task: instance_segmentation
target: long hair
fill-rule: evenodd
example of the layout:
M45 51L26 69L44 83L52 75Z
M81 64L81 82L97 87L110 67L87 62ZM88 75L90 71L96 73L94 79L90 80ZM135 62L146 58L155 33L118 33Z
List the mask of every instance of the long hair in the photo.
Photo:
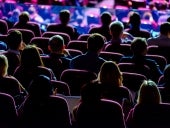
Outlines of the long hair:
M101 83L108 84L112 84L119 87L120 86L122 86L122 83L123 79L122 74L118 66L115 62L111 61L106 61L106 63L105 61L101 67L100 71L98 75L98 79Z
M159 91L155 82L150 80L144 80L139 90L138 97L138 104L157 104L161 103L161 96Z

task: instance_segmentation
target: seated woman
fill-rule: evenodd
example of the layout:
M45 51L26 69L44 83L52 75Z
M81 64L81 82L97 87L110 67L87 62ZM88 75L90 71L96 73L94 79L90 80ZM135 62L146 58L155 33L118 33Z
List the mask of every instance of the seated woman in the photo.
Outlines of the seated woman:
M0 84L1 82L0 87L0 92L6 93L10 95L14 98L15 101L17 106L19 106L24 98L22 94L26 94L27 93L25 89L21 84L16 78L12 76L8 76L7 72L8 68L8 60L6 56L4 55L0 55Z
M122 105L123 105L125 114L126 116L126 111L132 107L133 106L132 95L129 89L124 86L122 82L123 80L122 74L118 66L115 62L110 61L105 61L101 67L100 71L98 75L98 79L97 81L101 83L101 85L102 97L107 99L116 101Z
M138 102L133 109L131 109L128 116L126 120L127 127L130 128L169 128L170 126L170 118L166 118L170 115L170 104L168 104L162 103L161 98L161 96L158 88L157 87L156 83L150 80L145 80L142 84L140 88L138 98Z
M27 45L22 52L21 57L21 62L20 66L18 66L14 73L14 77L16 77L27 90L30 83L33 78L39 75L44 75L48 76L51 80L56 80L56 78L52 70L49 68L44 67L44 65L41 58L38 50L37 47L31 45Z

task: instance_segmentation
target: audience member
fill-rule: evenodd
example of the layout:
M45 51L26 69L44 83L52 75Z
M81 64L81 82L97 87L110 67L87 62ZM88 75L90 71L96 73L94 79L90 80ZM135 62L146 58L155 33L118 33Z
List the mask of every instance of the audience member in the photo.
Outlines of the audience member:
M100 17L101 25L100 27L93 27L89 30L89 34L96 33L98 33L102 35L107 39L105 40L109 41L111 38L109 27L110 24L112 20L112 15L108 12L103 12Z
M55 75L59 81L60 77L60 76L62 72L64 69L68 69L69 68L69 64L71 59L71 56L67 50L65 49L64 40L60 35L54 35L56 36L52 36L49 40L48 48L50 52L49 56L48 54L48 59L44 62L45 66L46 66L52 69L55 74Z
M156 82L158 81L158 79L162 74L161 70L159 69L159 65L157 64L155 60L150 59L145 56L147 53L147 44L146 39L138 37L139 38L136 38L132 41L131 45L131 49L133 53L133 55L132 56L128 56L122 57L122 60L121 58L120 63L124 62L127 63L133 63L140 67L141 67L141 69L138 70L140 71L142 75L143 74L149 79L151 79ZM143 65L144 66L146 65L149 69L149 74L148 74L142 70Z
M7 46L8 48L7 52L4 53L4 54L8 59L9 66L8 71L8 75L13 75L14 71L15 71L16 67L20 65L20 57L21 55L20 50L21 52L25 45L23 42L22 34L21 32L17 30L15 30L11 31L9 34L8 32L7 39Z
M114 127L119 128L125 128L125 126L123 112L122 108L120 104L116 102L111 100L101 99L101 91L97 84L92 82L91 82L84 85L81 90L81 100L79 104L74 108L73 113L75 117L76 123L78 128L96 127L99 128L110 128Z
M102 98L106 98L107 99L116 101L122 105L122 106L125 109L129 109L133 106L132 95L129 89L124 86L123 85L122 80L123 82L123 77L121 72L118 66L115 62L110 61L105 61L101 67L100 71L98 75L98 80L101 84L101 86ZM124 104L124 100L127 103L125 104ZM129 110L124 110L127 112ZM123 105L127 105L125 106L123 106ZM126 114L128 113L124 113Z
M166 103L170 103L170 78L169 80L170 76L170 64L166 65L166 66L163 73L163 83L159 85L160 87L160 92L162 97L162 101Z
M133 12L130 16L129 21L130 25L131 25L129 29L125 29L125 31L129 33L135 37L140 37L148 39L151 35L150 34L147 30L143 29L140 27L141 23L141 19L140 15L136 12Z
M148 45L156 45L160 47L170 47L170 42L169 44L170 40L170 23L168 22L164 22L166 23L162 23L160 26L160 33L158 37L152 37L147 40Z
M24 94L28 94L27 93L25 89L21 84L16 78L12 76L8 76L7 69L8 71L8 61L6 57L7 56L1 55L0 56L0 84L1 82L0 87L0 92L6 93L12 96L14 99L18 108L19 104L20 105L24 98L24 96L23 98Z
M70 68L75 69L81 69L91 71L97 73L99 72L101 66L105 60L103 58L99 57L99 54L103 47L105 42L104 37L102 35L95 33L96 34L92 34L88 37L87 44L88 51L85 54L77 56L72 59L70 63Z
M39 30L41 30L39 26L36 22L30 22L30 20L29 16L30 16L28 12L25 11L23 12L19 15L19 21L14 24L13 28L28 29L34 32L35 36L40 37L41 35L41 31Z
M170 105L162 103L161 98L161 96L158 88L155 82L154 82L150 80L145 80L142 84L139 91L138 96L138 101L135 107L130 111L128 116L126 120L127 127L130 128L148 128L152 127L157 128L166 128L170 127L170 120L165 116L168 116L170 112Z
M54 74L52 70L49 68L44 67L44 65L40 56L38 49L34 46L28 45L28 47L27 45L23 51L22 50L21 59L21 63L17 68L14 73L14 77L16 77L27 90L28 88L28 87L32 79L38 75L46 75L51 78L49 79L54 79L54 80L56 79Z
M78 35L77 30L73 27L69 25L68 24L70 20L70 14L69 10L61 10L59 14L60 22L60 23L51 24L48 26L47 27L47 31L62 32L67 33L70 37L72 39L77 39Z
M40 76L36 76L31 82L29 86L28 91L29 95L28 96L20 108L20 121L21 127L27 128L38 127L45 128L49 127L53 127L55 126L61 128L70 128L71 124L68 108L67 103L63 98L56 96L53 95L53 90L52 86L50 82L50 78L44 75L38 75Z

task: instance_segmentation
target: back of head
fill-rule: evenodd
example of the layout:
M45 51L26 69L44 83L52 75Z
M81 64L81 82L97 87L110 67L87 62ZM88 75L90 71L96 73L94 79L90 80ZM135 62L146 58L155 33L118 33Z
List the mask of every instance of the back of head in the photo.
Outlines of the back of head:
M169 32L170 34L170 23L168 22L164 22L166 23L162 23L160 26L160 33L163 35L167 36L168 34Z
M70 18L70 14L69 10L61 10L59 14L60 20L62 24L67 24L69 22Z
M97 82L90 82L88 83L83 86L82 85L81 92L81 99L83 103L94 103L100 101L101 96L100 85L99 86Z
M101 67L98 78L101 83L105 84L109 84L117 86L121 86L122 84L122 80L123 80L121 71L120 70L118 66L115 62L111 61L106 61L106 63L105 61Z
M138 97L138 103L141 104L157 104L161 103L161 96L158 88L157 87L156 83L150 80L144 80L139 90Z
M36 77L31 81L31 82L28 89L28 92L30 96L41 98L43 97L47 97L51 95L52 95L52 86L50 80L51 79L44 75L40 75Z
M49 42L50 50L53 52L57 52L62 51L62 50L64 46L64 40L62 36L58 35L56 35L52 36L49 40Z
M105 41L104 37L100 34L96 33L92 34L88 37L87 43L89 44L87 44L88 46L88 51L94 52L98 53L97 52L103 48Z
M142 38L138 37L134 39L131 44L131 49L134 55L145 55L147 51L147 43L145 38Z
M114 21L109 25L111 26L109 26L112 37L119 38L122 36L124 30L124 26L122 22L118 21Z
M134 12L130 15L129 19L129 23L133 26L139 26L141 22L141 18L139 14L140 13Z
M35 47L37 46L27 45L22 52L21 57L21 65L24 67L33 67L42 66L43 65L42 60L39 53L38 49Z
M103 25L107 25L107 26L111 23L112 17L110 13L108 12L103 12L101 15L101 21Z
M163 73L164 77L164 81L168 83L170 83L170 78L169 80L170 76L170 64L166 65L166 66ZM168 84L168 86L169 86L169 85Z
M22 12L19 16L19 22L23 24L27 23L29 20L29 13L26 11Z
M22 33L20 31L16 30L13 30L9 32L7 36L7 42L8 48L12 49L13 50L18 50L22 42Z
M7 75L8 65L8 61L6 56L4 55L0 55L0 77L2 77L6 75Z

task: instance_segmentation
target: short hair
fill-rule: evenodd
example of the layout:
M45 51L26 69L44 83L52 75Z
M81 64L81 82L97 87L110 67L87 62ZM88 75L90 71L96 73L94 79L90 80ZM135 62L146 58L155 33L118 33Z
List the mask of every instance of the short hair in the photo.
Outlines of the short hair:
M147 48L147 43L145 38L137 37L132 41L131 45L131 49L134 55L141 55Z
M87 41L88 51L97 52L101 49L102 49L105 42L105 39L104 38L101 34L95 33L93 34L92 34L88 37Z
M29 13L26 11L22 12L19 16L19 22L23 23L27 23L30 19L29 18Z
M15 50L17 50L20 46L22 42L22 33L20 31L16 30L12 30L8 33L7 38L7 42L8 48Z
M140 25L141 21L141 18L138 12L133 12L130 16L129 18L129 22L132 26L137 25L137 26Z
M61 23L68 23L68 22L70 18L70 11L68 10L61 10L59 14L60 19Z
M0 55L0 75L1 77L7 75L8 65L8 60L6 56L4 55Z
M30 83L29 88L28 86L28 91L30 96L39 97L40 95L41 99L43 97L47 97L51 95L52 95L53 91L52 85L50 81L50 78L44 75L39 75L35 77Z
M139 104L144 104L142 103L147 104L157 104L161 103L161 97L160 92L155 82L151 80L144 80L141 86L140 87L138 95L138 100L137 100Z
M109 25L110 24L112 19L112 14L111 16L110 12L103 12L101 15L101 21L103 25Z
M52 36L49 40L49 43L48 43L50 47L53 52L55 51L59 51L62 50L62 49L64 45L64 40L62 36L58 35L56 35Z
M165 22L161 24L160 27L160 33L164 35L168 35L168 34L170 31L170 23L169 22Z
M107 61L103 63L100 69L100 71L98 75L98 78L101 83L107 84L111 84L120 87L118 86L122 86L122 79L123 81L122 73L119 68L117 64L115 62L111 61Z
M110 25L109 27L111 32L112 36L116 37L120 37L124 30L124 26L122 22L120 21L113 21Z

